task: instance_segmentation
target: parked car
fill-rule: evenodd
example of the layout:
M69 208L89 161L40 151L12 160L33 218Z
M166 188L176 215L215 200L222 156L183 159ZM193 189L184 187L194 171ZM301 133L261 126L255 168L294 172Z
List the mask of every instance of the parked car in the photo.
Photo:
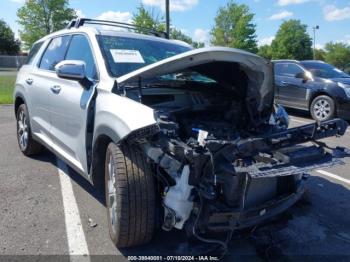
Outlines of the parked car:
M274 61L275 67L275 95L276 103L280 104L286 107L300 109L309 111L314 119L318 121L323 121L338 117L350 120L350 80L349 76L344 73L325 63L306 61L301 62L293 60L278 60Z
M118 23L86 19L80 19L72 22L67 29L48 35L34 44L27 63L21 69L18 75L14 94L19 148L27 156L39 153L44 146L66 161L75 170L105 193L108 222L111 239L117 247L128 247L148 243L159 226L168 231L174 229L184 230L191 236L207 242L220 244L225 251L227 244L217 239L208 240L211 232L227 233L229 238L234 230L259 224L284 211L296 202L303 194L308 171L317 167L333 165L336 160L322 145L310 146L306 142L333 136L344 135L348 123L340 119L288 129L288 118L281 107L274 113L273 65L258 56L236 49L214 47L194 50L186 44L153 36L105 29L109 26L126 26Z

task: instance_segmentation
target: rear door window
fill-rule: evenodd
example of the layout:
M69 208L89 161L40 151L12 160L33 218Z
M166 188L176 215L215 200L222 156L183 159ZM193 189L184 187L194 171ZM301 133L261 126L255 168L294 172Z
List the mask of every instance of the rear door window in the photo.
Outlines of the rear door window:
M51 40L51 41L44 53L41 59L40 63L39 68L46 70L54 71L56 65L60 62L64 60L64 58L69 42L70 36L60 36L62 37L57 37Z

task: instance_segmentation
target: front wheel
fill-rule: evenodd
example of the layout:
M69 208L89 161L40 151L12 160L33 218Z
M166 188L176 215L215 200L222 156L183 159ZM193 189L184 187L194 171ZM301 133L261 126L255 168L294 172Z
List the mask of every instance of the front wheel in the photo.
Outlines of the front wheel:
M29 116L27 108L25 104L23 104L18 107L16 114L17 124L17 138L20 150L24 155L29 156L37 154L41 152L42 150L42 145L33 139L30 127Z
M334 118L335 114L335 104L332 98L328 96L324 95L320 95L313 100L310 107L310 112L314 120L319 121L325 121Z
M105 168L105 192L107 212L110 236L115 245L119 248L135 246L147 243L152 239L154 233L156 221L156 213L155 188L154 179L149 166L144 155L136 146L124 145L119 146L114 143L110 143L106 151Z

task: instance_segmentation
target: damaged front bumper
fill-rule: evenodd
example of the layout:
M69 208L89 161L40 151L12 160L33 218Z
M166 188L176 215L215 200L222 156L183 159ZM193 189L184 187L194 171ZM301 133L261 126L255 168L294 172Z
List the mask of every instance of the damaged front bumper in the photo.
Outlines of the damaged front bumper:
M234 141L227 141L212 139L207 139L204 146L196 144L185 143L170 137L160 135L140 142L141 149L155 166L156 176L163 185L162 202L164 209L163 230L170 230L174 228L183 229L197 237L212 232L233 232L234 230L254 226L272 218L286 210L299 200L305 191L308 174L316 168L322 168L343 164L341 158L350 155L341 148L332 149L317 140L329 137L344 135L348 124L339 118L321 123L317 123L271 133L267 135L251 137Z
M266 202L258 206L248 208L241 211L229 212L219 212L211 214L207 226L208 230L214 232L225 232L231 230L242 229L258 225L264 223L273 218L277 215L282 213L288 209L296 203L303 195L306 190L307 178L310 176L304 173L295 192L288 195L281 196Z

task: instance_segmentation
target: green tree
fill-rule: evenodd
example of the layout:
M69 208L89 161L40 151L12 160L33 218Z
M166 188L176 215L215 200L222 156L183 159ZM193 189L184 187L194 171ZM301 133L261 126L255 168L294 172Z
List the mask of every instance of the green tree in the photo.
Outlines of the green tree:
M325 50L321 49L315 49L315 59L318 60L325 61L326 54Z
M171 28L170 31L170 38L173 39L180 40L189 44L196 48L200 48L204 47L205 44L201 42L197 42L192 40L192 38L182 32L182 31L175 28Z
M142 4L137 8L137 12L133 14L133 19L132 17L133 24L139 27L136 31L136 32L141 33L146 33L149 31L145 28L152 29L158 31L165 31L165 27L164 18L159 16L159 14L155 14L153 8L152 11L147 10Z
M350 46L344 43L339 43L341 42L335 43L331 42L326 44L325 49L327 53L326 52L325 58L326 62L331 64L343 70L345 70L350 64Z
M20 42L17 40L15 40L14 34L10 27L2 20L0 20L0 54L7 55L14 55L18 53L20 49Z
M196 48L201 48L205 47L205 43L201 42L197 42L195 40L192 44L193 47Z
M312 40L307 31L307 26L303 24L298 20L291 19L282 23L271 46L272 48L272 59L294 59L299 60L312 59L313 55L312 48Z
M22 26L22 30L20 32L21 38L24 42L25 46L29 48L31 47L33 43L42 37L53 32L64 28L69 21L77 17L75 10L68 7L70 1L66 0L30 0L25 3L17 12L18 19L18 23Z
M146 28L164 32L166 27L165 25L164 18L159 15L160 14L155 14L153 10L149 11L142 4L137 8L137 12L133 14L133 24L139 27L135 32L142 33L147 33L148 31ZM204 43L194 42L192 38L183 33L182 31L175 28L170 28L170 38L183 41L195 47L195 48L204 47Z
M272 49L270 45L262 45L264 46L260 46L257 54L260 56L271 60L272 58Z
M212 38L211 43L214 45L224 46L238 48L246 50L255 53L258 51L257 45L256 34L256 25L252 21L254 17L254 14L250 12L249 7L244 4L237 4L232 1L229 1L226 6L219 8L217 15L215 19L215 25L211 32Z
M192 44L193 42L191 38L191 37L188 36L182 32L182 31L175 28L171 28L170 31L170 38L183 41L187 43Z

